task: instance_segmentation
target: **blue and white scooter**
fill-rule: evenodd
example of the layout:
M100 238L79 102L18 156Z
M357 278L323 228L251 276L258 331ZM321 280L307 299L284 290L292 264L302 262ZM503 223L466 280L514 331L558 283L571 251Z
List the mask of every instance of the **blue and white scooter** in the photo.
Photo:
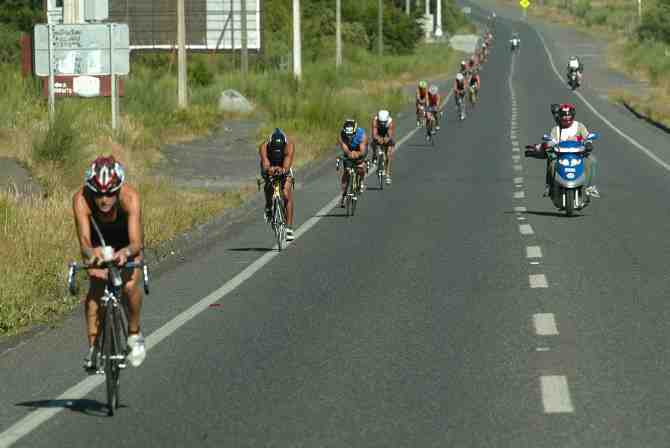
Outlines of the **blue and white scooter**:
M590 133L586 141L582 142L569 141L553 142L550 136L545 134L542 140L550 146L548 150L553 152L556 156L555 170L550 187L550 197L556 207L560 210L565 210L566 216L573 216L575 211L581 210L591 202L585 192L587 181L585 173L584 159L587 153L587 149L598 137L598 133Z

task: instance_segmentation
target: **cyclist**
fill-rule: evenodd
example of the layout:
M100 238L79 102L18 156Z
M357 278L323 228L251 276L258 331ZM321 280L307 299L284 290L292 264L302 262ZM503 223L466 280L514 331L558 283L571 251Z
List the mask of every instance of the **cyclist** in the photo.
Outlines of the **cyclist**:
M435 130L440 130L439 121L439 110L441 98L439 92L437 85L431 85L429 89L428 100L428 105L427 112L428 116L427 119L433 118L435 121Z
M345 168L352 163L355 167L361 180L361 189L364 190L364 180L366 172L366 158L367 154L368 138L363 128L358 127L356 120L352 119L346 119L338 137L338 145L344 155L344 162ZM344 208L344 201L348 176L347 169L344 169L341 180L342 188L342 196L339 207Z
M488 55L488 45L485 41L483 44L482 42L481 53L480 62L482 63L486 62Z
M465 81L465 77L460 73L458 73L454 81L453 91L456 101L462 101L465 95L466 89Z
M421 127L421 120L426 109L427 105L428 96L427 87L427 82L424 80L420 80L418 84L416 95L416 107L417 123L417 127Z
M395 124L390 116L390 113L386 110L380 110L373 118L371 125L371 129L373 150L373 157L375 157L379 146L385 152L383 172L386 178L385 183L391 185L391 166L395 148Z
M481 85L481 81L480 76L478 70L474 70L470 76L468 82L469 89L474 89L474 94L477 95L480 90Z
M136 189L125 183L125 173L123 167L111 156L96 158L86 172L83 186L73 195L73 209L76 228L82 256L88 265L99 265L103 260L102 243L114 248L113 262L122 267L127 261L142 259L144 242L139 193ZM123 271L124 286L123 293L127 299L128 311L128 335L127 343L130 350L127 358L134 367L141 365L146 355L144 340L140 327L140 314L142 302L142 294L139 286L141 273L139 268ZM85 302L85 309L88 343L88 349L85 359L84 367L88 370L96 370L94 343L100 329L99 303L105 289L107 277L107 269L89 269L90 286Z
M290 241L294 240L293 223L293 199L294 173L292 167L294 156L294 145L281 128L276 128L267 141L263 142L259 147L259 153L261 166L262 176L265 181L264 187L265 199L265 216L268 221L271 219L271 206L273 191L272 183L270 181L270 176L285 176L282 180L282 191L286 204L286 221L287 227L286 240Z
M463 73L465 77L466 76L467 76L472 72L477 69L478 63L477 61L480 60L480 50L478 49L475 53L475 54L471 56L468 62L468 68L467 73Z
M584 142L588 137L589 133L586 127L581 123L575 120L576 110L574 105L570 104L562 104L558 105L552 105L551 110L557 125L552 128L550 135L554 145L564 141L569 141ZM592 184L597 162L596 158L592 153L592 145L587 143L584 161L585 174L588 184L584 192L588 195L595 198L600 198L600 194L596 186ZM550 183L553 177L556 160L556 156L549 151L547 161L546 181L545 190L542 196L548 196L550 192ZM540 145L545 151L550 147L545 143Z
M472 58L470 61L470 67L468 64L465 60L461 61L459 71L461 73L465 76L468 74L471 67L472 62Z

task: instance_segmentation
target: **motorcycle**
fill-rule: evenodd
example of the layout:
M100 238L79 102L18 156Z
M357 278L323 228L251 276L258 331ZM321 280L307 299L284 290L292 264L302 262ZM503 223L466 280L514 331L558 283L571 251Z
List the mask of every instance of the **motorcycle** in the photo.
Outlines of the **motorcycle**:
M571 88L573 90L577 89L580 85L579 78L577 70L571 70L568 74L568 84Z
M518 39L514 39L510 40L510 51L513 53L519 50L520 44L520 40Z
M542 139L548 147L548 151L552 152L556 156L554 172L550 182L549 196L557 209L565 212L567 216L572 216L578 211L589 205L590 201L589 197L585 192L587 181L585 173L584 160L588 152L587 148L592 146L592 142L599 137L597 133L590 133L586 141L582 142L568 141L562 141L557 144L553 142L550 136L545 134ZM547 158L545 150L538 150L539 145L527 145L526 157Z

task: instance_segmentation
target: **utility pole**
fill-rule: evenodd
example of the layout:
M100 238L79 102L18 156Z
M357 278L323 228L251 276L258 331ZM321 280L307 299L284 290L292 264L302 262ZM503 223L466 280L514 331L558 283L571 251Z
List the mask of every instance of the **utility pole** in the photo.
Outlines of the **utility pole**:
M441 8L442 0L436 0L436 17L435 32L435 36L439 38L443 35L442 26L442 13Z
M383 0L378 0L378 50L379 56L383 56Z
M301 59L301 40L300 17L300 0L293 0L293 69L294 75L298 80L301 79L302 74Z
M241 68L241 72L244 79L246 79L248 72L248 45L247 22L247 0L242 0L241 5Z
M185 13L184 0L177 0L177 14L178 22L177 26L178 42L178 104L179 108L186 108L188 103L187 94L187 76L185 38Z
M341 26L341 0L336 0L336 68L342 65L342 49Z
M638 6L638 14L639 24L643 23L642 22L642 0L637 0Z

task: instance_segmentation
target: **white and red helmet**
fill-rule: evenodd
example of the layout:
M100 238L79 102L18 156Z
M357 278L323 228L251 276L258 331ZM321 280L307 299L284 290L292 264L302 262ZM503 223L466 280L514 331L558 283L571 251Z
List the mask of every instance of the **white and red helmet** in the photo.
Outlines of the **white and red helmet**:
M95 193L102 194L108 194L117 192L121 187L125 179L125 172L121 164L116 161L112 155L106 157L101 156L95 159L85 173L85 186Z

